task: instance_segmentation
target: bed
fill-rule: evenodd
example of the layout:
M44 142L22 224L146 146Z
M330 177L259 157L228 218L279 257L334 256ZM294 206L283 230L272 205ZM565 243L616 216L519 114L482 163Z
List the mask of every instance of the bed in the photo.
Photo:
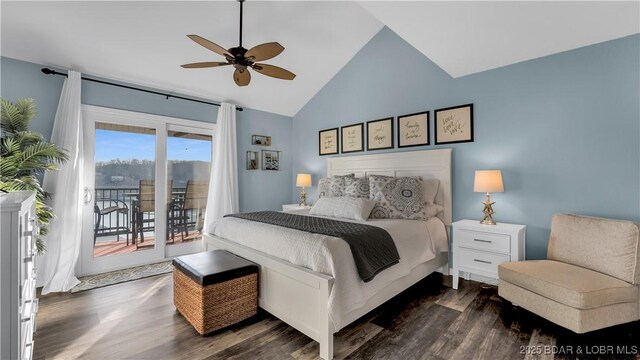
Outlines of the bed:
M369 175L414 176L440 179L440 187L435 201L445 207L438 217L425 221L384 219L367 221L369 225L381 227L389 232L400 254L400 263L380 272L372 281L364 283L358 279L349 247L341 239L331 238L313 242L314 237L323 236L235 218L227 218L212 225L203 237L207 249L224 249L260 264L259 306L316 341L320 343L320 357L330 360L333 356L333 334L412 285L434 271L448 273L448 248L446 227L451 224L451 149L430 150L329 158L327 162L327 176L355 173L356 177L365 177Z

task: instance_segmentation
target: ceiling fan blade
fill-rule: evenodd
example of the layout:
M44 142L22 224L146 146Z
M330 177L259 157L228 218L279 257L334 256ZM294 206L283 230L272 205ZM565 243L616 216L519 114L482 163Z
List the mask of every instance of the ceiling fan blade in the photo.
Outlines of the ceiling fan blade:
M193 63L185 64L181 65L181 67L186 68L207 68L231 65L230 63L224 62L196 62L198 63Z
M246 68L240 68L239 70L237 67L233 75L234 80L237 85L242 87L248 85L251 79L251 76L248 69Z
M267 60L272 58L280 54L285 48L277 42L271 42L258 45L252 48L245 53L245 57L250 60L255 62Z
M288 80L292 80L297 76L289 71L285 69L276 66L265 64L255 64L251 67L256 71L264 75L276 78Z
M197 35L187 35L190 39L202 46L220 55L233 58L233 57L227 50L220 46L208 40Z

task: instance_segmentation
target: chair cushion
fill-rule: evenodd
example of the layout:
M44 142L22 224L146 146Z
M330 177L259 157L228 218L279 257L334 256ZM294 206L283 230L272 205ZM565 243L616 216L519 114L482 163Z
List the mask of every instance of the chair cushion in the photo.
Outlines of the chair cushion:
M173 261L173 265L197 283L203 286L206 286L234 279L258 272L258 266L251 262L235 255L224 250L213 250L209 251L177 257Z
M594 270L623 280L633 284L638 284L640 280L640 266L637 261L640 256L640 232L637 224L630 221L608 219L564 214L556 214L552 220L551 232L548 249L548 259L567 263Z
M588 309L613 304L638 301L638 287L608 275L573 265L549 260L531 260L526 261L503 263L498 266L498 274L500 279L545 297L578 309Z

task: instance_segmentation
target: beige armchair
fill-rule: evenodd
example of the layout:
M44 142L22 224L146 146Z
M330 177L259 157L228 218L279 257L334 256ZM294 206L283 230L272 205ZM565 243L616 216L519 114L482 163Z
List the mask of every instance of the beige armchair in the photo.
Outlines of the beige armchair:
M536 260L504 263L498 266L499 282L499 295L509 301L542 317L577 333L583 333L615 325L639 320L640 310L639 289L640 275L640 232L638 224L627 221L588 217L574 215L558 214L553 217L548 248L548 260Z

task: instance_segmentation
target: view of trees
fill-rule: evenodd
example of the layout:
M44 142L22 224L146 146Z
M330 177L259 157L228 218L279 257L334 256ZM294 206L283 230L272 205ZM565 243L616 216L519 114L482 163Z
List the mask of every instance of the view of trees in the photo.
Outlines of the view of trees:
M134 159L128 160L123 160L117 159L108 161L96 162L95 168L96 172L96 187L121 188L137 188L140 180L155 178L155 161ZM169 179L173 179L173 188L185 188L188 180L204 180L209 179L210 163L205 161L198 161L170 160L168 163L168 171Z

